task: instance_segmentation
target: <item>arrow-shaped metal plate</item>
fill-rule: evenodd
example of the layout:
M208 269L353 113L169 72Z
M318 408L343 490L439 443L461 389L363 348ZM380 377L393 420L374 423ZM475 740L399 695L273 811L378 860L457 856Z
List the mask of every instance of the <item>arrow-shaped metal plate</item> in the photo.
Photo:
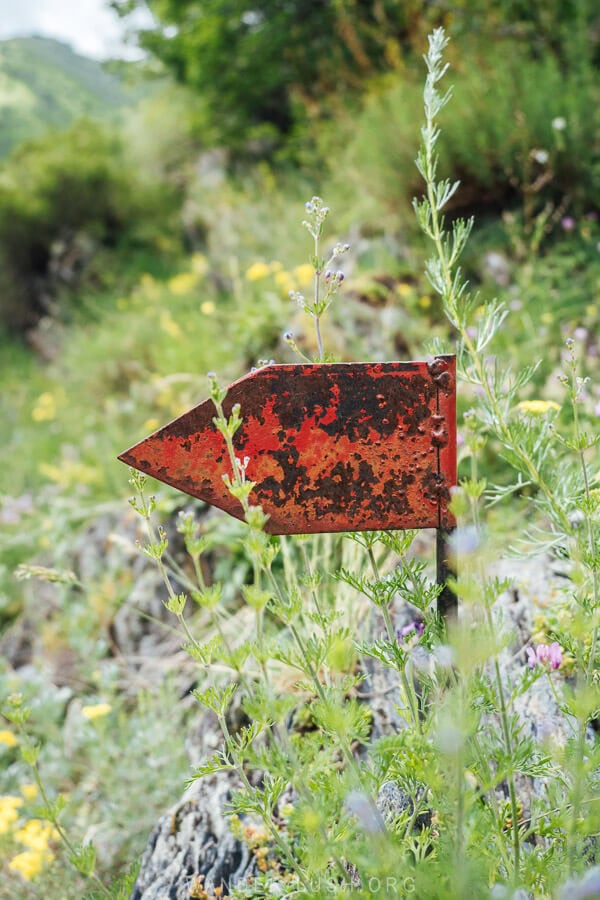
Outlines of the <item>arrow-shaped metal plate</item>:
M257 484L249 500L270 516L265 530L277 534L421 528L449 528L455 523L448 509L451 488L456 482L456 414L455 357L442 355L432 361L343 364L272 365L253 372L230 386L224 405L226 415L239 402L243 423L233 439L238 457L249 457L246 477ZM242 518L242 507L228 492L221 476L232 473L223 437L212 423L216 411L211 400L207 400L121 454L120 460L178 489Z

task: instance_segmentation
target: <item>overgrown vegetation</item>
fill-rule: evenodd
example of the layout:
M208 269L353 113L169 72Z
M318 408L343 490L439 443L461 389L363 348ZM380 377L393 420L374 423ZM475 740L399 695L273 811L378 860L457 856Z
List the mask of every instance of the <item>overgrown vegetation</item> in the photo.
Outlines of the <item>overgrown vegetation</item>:
M241 5L228 20L219 2L201 17L196 3L156 5L160 28L146 43L188 88L168 87L141 102L122 127L88 122L15 149L0 172L1 397L5 439L0 447L0 519L4 531L0 602L6 663L1 686L7 720L1 731L0 834L5 896L84 896L91 871L117 896L128 896L127 880L156 818L177 798L190 771L182 738L197 717L188 690L224 725L224 752L210 761L194 759L195 774L228 767L242 780L232 827L248 844L259 874L233 896L324 895L353 880L354 896L375 896L374 882L408 873L394 895L423 897L556 896L596 863L598 749L591 726L598 709L598 464L600 269L597 10L595 3L526 5L475 0L451 5L404 4L400 22L395 4L326 4L306 17L293 3L272 17ZM136 504L143 521L167 530L144 538L126 506L127 477L115 454L205 397L207 370L220 372L210 385L220 429L230 442L236 427L222 415L223 385L262 360L293 361L296 347L308 359L402 359L457 348L461 373L459 422L461 490L457 493L460 623L446 631L436 616L431 572L402 533L292 540L267 538L251 501L251 467L231 461L231 488L244 498L249 528L211 516L164 486ZM487 574L510 548L561 561L565 590L544 599L527 647L497 616L503 582ZM297 227L305 199L318 192L335 207L338 232L319 235L322 255L348 243L341 296L313 300L314 260ZM373 742L368 709L358 698L368 659L397 673L397 709L407 728ZM543 682L557 706L561 740L536 742L523 734L520 703ZM442 32L431 38L419 174L414 167L422 115L422 54L426 32L443 21L455 37L449 49L455 95L447 105L436 91L441 74ZM379 789L392 780L413 804L384 826L373 805ZM164 596L134 552L137 538L159 562L168 583ZM414 604L412 626L396 634L392 597ZM225 714L235 690L250 726L232 733ZM420 653L430 654L415 694L412 669ZM321 204L315 197L305 215L314 232ZM265 772L260 788L242 789L251 772ZM419 235L409 201L424 192L418 205ZM277 80L283 41L288 75ZM537 785L524 811L525 784ZM456 192L440 175L462 180ZM474 230L460 218L478 214ZM61 850L62 829L72 847Z

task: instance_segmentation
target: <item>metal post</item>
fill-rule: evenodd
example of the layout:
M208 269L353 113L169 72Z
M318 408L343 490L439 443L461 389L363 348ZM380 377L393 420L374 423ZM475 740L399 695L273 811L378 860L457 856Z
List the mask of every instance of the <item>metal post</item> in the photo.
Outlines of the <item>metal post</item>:
M437 528L436 533L436 560L437 584L444 586L437 600L438 613L446 623L456 618L458 607L457 597L448 585L448 578L452 576L456 577L456 572L452 564L449 543L450 538L455 528Z

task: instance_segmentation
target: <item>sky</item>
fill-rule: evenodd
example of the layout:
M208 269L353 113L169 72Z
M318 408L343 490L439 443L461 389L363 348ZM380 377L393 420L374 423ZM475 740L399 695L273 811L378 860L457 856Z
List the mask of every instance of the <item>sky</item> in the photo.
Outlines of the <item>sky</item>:
M125 44L127 26L108 5L109 0L0 0L0 39L34 34L60 39L70 44L80 53L100 59L117 56L129 58L140 57L134 46Z

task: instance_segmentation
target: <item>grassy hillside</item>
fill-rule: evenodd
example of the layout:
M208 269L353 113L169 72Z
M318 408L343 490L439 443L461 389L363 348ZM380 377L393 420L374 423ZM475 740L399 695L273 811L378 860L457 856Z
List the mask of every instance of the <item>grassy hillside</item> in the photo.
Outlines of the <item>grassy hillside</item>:
M0 117L2 121L0 136L0 154L5 154L18 143L41 134L51 128L63 128L79 117L105 118L113 115L117 109L131 100L132 94L115 75L108 72L101 63L81 56L64 43L47 38L25 37L0 42Z

